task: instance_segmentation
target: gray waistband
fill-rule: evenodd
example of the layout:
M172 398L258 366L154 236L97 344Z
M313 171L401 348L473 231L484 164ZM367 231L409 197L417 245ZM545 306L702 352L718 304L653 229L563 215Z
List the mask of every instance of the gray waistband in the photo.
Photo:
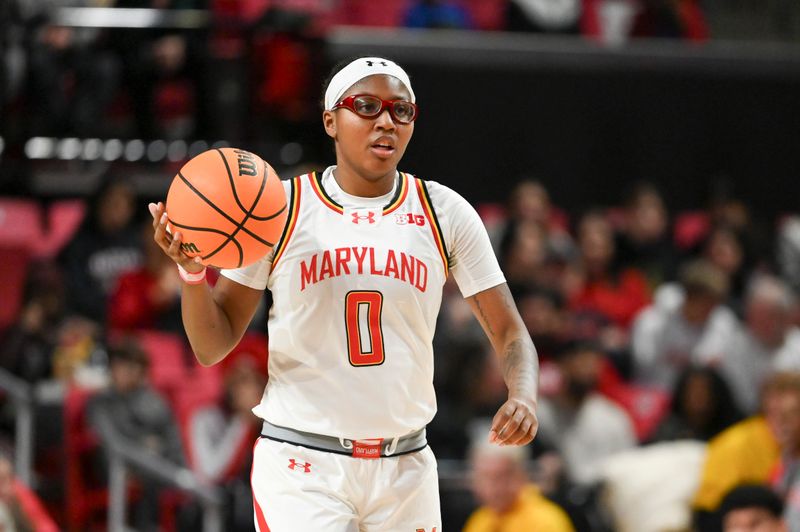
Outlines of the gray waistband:
M353 440L305 432L285 427L279 427L264 420L261 436L276 441L289 443L313 449L347 455L353 455ZM394 438L384 439L381 445L381 457L395 456L418 451L427 446L426 433L424 428L405 436L398 438L395 447Z

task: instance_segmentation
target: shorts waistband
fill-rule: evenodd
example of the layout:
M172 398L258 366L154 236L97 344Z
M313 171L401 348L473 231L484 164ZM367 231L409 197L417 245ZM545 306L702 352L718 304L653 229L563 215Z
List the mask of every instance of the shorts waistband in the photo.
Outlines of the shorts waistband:
M369 445L373 442L380 442L374 444L377 453L377 446L381 447L379 457L389 457L412 453L422 450L427 446L426 433L424 428L404 436L396 438L392 438L368 440L355 440L311 433L274 425L264 420L262 428L261 437L275 441L288 443L316 450L351 456L358 457L357 449L364 444ZM368 456L376 459L379 456Z

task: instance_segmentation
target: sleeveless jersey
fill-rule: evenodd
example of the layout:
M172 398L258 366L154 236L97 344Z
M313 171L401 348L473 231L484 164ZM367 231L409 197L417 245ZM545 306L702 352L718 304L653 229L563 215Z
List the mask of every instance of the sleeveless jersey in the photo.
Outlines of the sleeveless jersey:
M269 380L261 403L253 411L273 424L303 431L352 439L399 437L425 426L435 416L436 404L433 382L433 337L451 257L425 182L408 174L399 173L393 193L383 207L343 207L325 190L323 177L334 183L330 167L323 176L313 173L293 178L286 187L290 210L285 231L272 253L260 263L242 270L222 271L227 277L254 287L253 278L268 276L266 285L272 293L273 303L269 313ZM479 260L489 260L491 275L478 281L491 287L503 281L487 238ZM468 206L463 199L446 189Z

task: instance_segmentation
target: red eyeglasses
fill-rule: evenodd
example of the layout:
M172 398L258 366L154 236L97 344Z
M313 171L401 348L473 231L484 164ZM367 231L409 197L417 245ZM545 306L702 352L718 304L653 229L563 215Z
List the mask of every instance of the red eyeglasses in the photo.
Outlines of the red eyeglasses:
M415 104L405 100L384 100L373 95L365 94L359 94L346 97L336 104L332 109L346 108L352 111L362 118L372 119L380 115L385 109L389 110L390 114L395 121L402 124L408 124L412 122L417 118L418 108Z

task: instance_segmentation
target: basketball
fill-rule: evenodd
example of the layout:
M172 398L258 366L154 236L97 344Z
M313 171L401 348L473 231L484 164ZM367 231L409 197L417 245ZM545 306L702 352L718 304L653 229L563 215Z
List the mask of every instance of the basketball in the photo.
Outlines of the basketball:
M174 178L168 192L166 206L168 217L167 228L173 235L177 230L183 234L181 246L184 253L191 257L199 256L204 264L220 268L239 268L255 262L267 254L278 241L284 228L287 216L286 196L279 178L271 166L253 153L235 148L217 148L201 153L187 162Z

